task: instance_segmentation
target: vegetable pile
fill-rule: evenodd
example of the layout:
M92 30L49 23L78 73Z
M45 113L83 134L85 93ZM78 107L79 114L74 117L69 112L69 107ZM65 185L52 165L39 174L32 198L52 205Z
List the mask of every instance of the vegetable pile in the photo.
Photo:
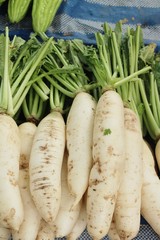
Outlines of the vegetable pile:
M123 27L120 20L113 29L105 22L103 26L103 32L96 32L96 46L86 45L79 39L69 40L56 40L42 32L31 34L29 39L25 40L17 36L10 39L9 30L6 26L5 33L0 35L0 136L0 238L7 239L11 236L13 240L24 239L34 240L51 239L64 237L71 240L77 239L86 228L92 239L101 239L107 235L111 240L126 239L133 239L138 235L142 216L160 237L160 181L159 176L160 156L160 58L154 43L146 46L143 40L143 33L140 25L135 29L128 28L125 32L121 31Z

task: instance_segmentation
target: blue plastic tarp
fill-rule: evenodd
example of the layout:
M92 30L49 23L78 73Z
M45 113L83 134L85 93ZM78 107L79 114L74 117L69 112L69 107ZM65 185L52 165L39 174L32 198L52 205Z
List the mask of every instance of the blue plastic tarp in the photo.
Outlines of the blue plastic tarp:
M47 34L59 38L69 39L74 38L78 38L82 39L85 43L90 44L95 43L95 32L102 31L102 24L107 21L111 27L114 27L115 23L120 20L124 21L123 27L125 31L128 26L135 28L137 24L141 25L143 30L144 38L146 44L151 42L155 42L160 49L160 0L103 0L63 0L63 2L59 9L55 18L52 24L48 29ZM13 24L9 23L7 15L7 9L5 9L5 3L0 9L0 31L4 31L4 26L8 25L10 29L10 35L19 34L25 38L27 38L32 30L31 17L31 13L28 13L24 20L17 24Z

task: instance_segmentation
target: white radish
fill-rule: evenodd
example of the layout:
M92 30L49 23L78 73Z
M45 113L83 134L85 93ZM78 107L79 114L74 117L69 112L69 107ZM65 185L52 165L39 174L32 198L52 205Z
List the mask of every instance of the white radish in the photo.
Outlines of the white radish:
M160 180L155 169L155 160L152 152L148 144L144 140L143 145L143 178L141 206L141 213L144 218L157 234L160 236Z
M89 94L85 92L81 92L76 95L73 101L67 118L66 131L67 147L69 155L68 162L68 182L69 188L71 192L75 197L75 201L74 206L80 201L88 186L88 181L90 172L92 165L92 145L93 125L94 117L95 113L96 103L93 97Z
M29 162L30 154L34 136L37 128L36 125L30 122L26 122L19 125L21 144L20 160L19 183L22 199L24 207L24 219L18 231L12 231L12 236L13 240L17 240L21 239L26 240L35 240L35 239L37 235L40 223L41 218L39 214L31 197L29 186Z
M77 220L78 219L81 207L81 201L82 203L81 199L73 209L72 207L73 205L75 200L74 196L71 194L68 188L67 179L67 165L68 155L67 151L65 151L62 168L61 177L61 192L62 190L61 196L61 200L60 207L58 213L54 222L54 225L55 237L60 238L60 237L64 237L70 233Z
M62 114L59 112L53 111L42 119L39 124L33 141L30 158L29 172L30 180L30 189L33 200L41 216L46 222L52 226L57 215L60 206L61 194L61 171L64 152L65 144L65 123Z
M20 145L19 129L17 125L13 118L4 114L1 114L0 117L0 172L0 225L7 228L18 230L23 220L24 214L22 201L18 184L19 170Z
M141 127L138 116L136 114L133 110L126 108L124 110L125 132L125 162L122 175L122 179L116 203L115 211L114 215L116 226L117 231L120 239L128 239L126 240L133 239L138 234L140 227L140 213L141 201L142 179L142 167L143 145L143 141Z
M11 235L11 230L7 228L5 228L0 226L0 240L6 240L10 239Z
M108 236L110 240L120 240L120 238L117 231L115 223L114 217L114 215L111 223L110 228L108 232Z
M71 231L66 237L67 240L73 240L78 239L83 232L86 228L87 224L86 207L86 202L84 198L84 196L82 200L82 205L80 211L80 213L76 223L75 224L72 230Z
M49 225L50 224L46 223L42 218L41 220L40 227L37 235L36 240L51 240L55 239L55 236L53 230Z
M87 229L89 233L93 238L97 239L101 239L108 233L112 219L116 201L121 179L124 162L124 151L125 147L124 130L124 111L123 102L119 94L114 91L110 90L103 93L98 102L97 105L94 123L93 136L93 156L94 164L91 171L89 182L87 201Z

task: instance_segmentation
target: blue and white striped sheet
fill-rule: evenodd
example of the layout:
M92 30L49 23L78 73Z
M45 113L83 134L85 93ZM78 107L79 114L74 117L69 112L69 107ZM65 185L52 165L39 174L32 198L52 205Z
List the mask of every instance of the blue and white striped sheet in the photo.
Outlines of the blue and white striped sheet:
M79 38L83 39L88 44L95 43L95 38L94 33L102 30L102 24L107 21L112 28L118 20L122 20L126 23L123 26L124 30L129 26L135 28L137 24L142 25L145 43L155 42L159 48L160 46L160 0L101 0L67 0L63 2L63 3L51 27L49 28L48 33L58 38L60 37L65 38Z
M82 39L86 43L91 44L95 44L95 32L102 31L102 24L107 21L111 27L114 27L115 23L120 20L124 21L123 27L124 31L129 26L134 29L138 23L142 26L145 43L155 42L160 50L160 0L93 0L64 0L52 24L49 28L47 32L48 36L53 36L57 38L62 38L67 39L78 38ZM0 31L4 31L4 26L9 25L11 34L19 34L22 36L27 38L32 30L31 23L31 14L28 14L28 16L18 24L10 24L8 21L7 15L2 6L0 9Z

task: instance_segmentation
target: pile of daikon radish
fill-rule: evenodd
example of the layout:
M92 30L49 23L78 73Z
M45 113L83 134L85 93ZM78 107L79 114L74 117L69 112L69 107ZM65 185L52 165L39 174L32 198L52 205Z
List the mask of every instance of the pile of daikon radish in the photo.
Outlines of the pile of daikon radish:
M3 70L0 69L1 84L0 89L0 195L0 239L27 240L47 240L65 237L70 240L77 240L86 228L92 239L99 240L108 235L110 240L133 239L139 234L142 215L156 234L160 236L160 180L158 174L158 167L160 167L160 148L159 144L160 128L160 105L158 88L160 59L155 52L155 44L144 46L141 27L137 26L135 30L128 28L124 35L122 28L122 23L118 22L113 30L108 24L104 22L103 33L95 33L97 46L89 46L77 39L64 41L60 40L56 41L42 33L38 37L34 35L27 41L10 40L6 28L6 36L0 37L0 46L5 46L0 52L3 57Z

